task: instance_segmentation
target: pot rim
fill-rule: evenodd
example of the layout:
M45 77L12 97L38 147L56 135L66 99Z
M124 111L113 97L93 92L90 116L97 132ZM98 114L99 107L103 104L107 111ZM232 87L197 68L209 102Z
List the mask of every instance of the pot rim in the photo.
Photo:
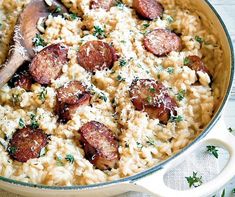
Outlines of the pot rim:
M219 21L226 35L226 37L228 41L230 49L231 63L230 78L227 90L219 109L211 120L210 122L201 134L189 145L182 149L182 150L166 160L146 170L135 175L108 182L94 184L88 185L64 186L50 186L39 184L28 183L0 176L0 181L2 181L11 184L26 187L38 189L51 190L55 190L59 191L66 190L70 191L71 190L85 190L98 188L117 184L134 182L134 181L149 175L163 168L167 163L172 161L176 157L182 154L187 151L189 147L193 146L196 143L202 139L209 133L211 129L218 121L221 116L222 111L224 107L227 102L232 89L233 82L234 76L234 69L235 65L234 58L234 53L233 44L230 36L226 26L222 19L218 13L208 0L204 0L209 7L214 13Z

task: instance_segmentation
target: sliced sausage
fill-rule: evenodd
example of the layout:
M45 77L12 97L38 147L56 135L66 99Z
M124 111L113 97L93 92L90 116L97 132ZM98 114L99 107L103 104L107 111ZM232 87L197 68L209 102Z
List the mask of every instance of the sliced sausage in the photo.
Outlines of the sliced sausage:
M169 119L171 115L175 115L177 114L176 110L177 104L175 100L169 96L168 92L164 85L161 83L154 80L146 79L139 79L141 80L137 80L133 81L130 87L130 94L131 100L136 109L137 110L146 112L149 116L149 117L154 119L155 118L159 119L161 123L166 124Z
M62 87L57 90L57 97L59 102L70 104L78 104L82 102L83 102L84 98L86 101L86 97L84 97L84 94L88 92L85 91L85 87L84 87L81 82L77 81L72 81L66 84Z
M164 9L162 5L162 4L155 0L133 0L133 6L137 13L144 18L152 20L162 16Z
M115 58L114 49L108 44L104 42L100 41L89 41L82 45L78 53L78 63L84 68L88 71L93 72L97 70L103 70L107 68L111 68L112 67L115 60Z
M26 162L30 159L37 158L41 155L40 154L41 149L45 147L47 143L47 135L43 133L43 131L39 129L33 129L28 126L28 127L22 129L18 129L13 135L11 140L10 141L7 149L12 159L13 159L20 162Z
M90 4L90 8L93 9L103 8L104 9L107 11L114 5L114 1L112 0L91 0Z
M72 119L73 114L75 114L76 110L81 106L85 105L89 105L91 97L89 93L84 93L80 100L77 104L68 104L57 101L55 108L55 112L59 117L59 121L63 123L65 123L70 120Z
M208 69L203 62L200 57L199 57L195 55L191 56L186 57L187 60L185 64L187 66L193 70L197 71L201 71L207 73L210 77L211 79L212 77L212 76L209 71Z
M87 123L80 128L79 132L81 135L81 144L83 145L86 158L99 169L104 170L114 168L119 158L118 149L118 142L115 137L112 133L110 129L103 124L95 121L92 121Z
M63 65L67 63L68 61L67 57L68 49L64 44L58 43L60 44L54 44L47 47L38 53L33 59L29 67L29 69L30 73L35 81L41 84L50 84L52 80L56 79L61 73Z
M181 39L174 33L168 30L164 29L156 29L146 35L144 39L144 45L147 50L155 55L160 57L168 54L173 51L180 51L182 48Z

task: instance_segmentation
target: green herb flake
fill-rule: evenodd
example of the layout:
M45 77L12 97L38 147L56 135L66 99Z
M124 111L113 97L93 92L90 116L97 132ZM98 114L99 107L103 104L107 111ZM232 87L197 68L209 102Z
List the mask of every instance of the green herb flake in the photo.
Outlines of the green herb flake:
M123 9L125 5L124 5L122 1L116 1L116 5L119 9Z
M202 181L202 176L198 177L197 174L197 172L193 172L193 176L185 177L188 183L190 188L193 186L196 187L200 186L203 182Z
M204 39L198 36L195 36L195 40L201 44L201 42L202 44L204 40L202 40Z
M149 92L154 93L156 92L156 89L152 87L149 89Z
M147 140L146 143L153 146L155 145L155 143L154 139L153 139L148 136L146 136Z
M36 34L35 38L33 38L33 43L35 47L36 47L40 46L45 47L47 44L41 36L40 34Z
M74 163L74 159L75 160L73 155L69 154L67 154L65 158L65 160L72 164Z
M143 25L144 30L145 29L149 27L151 25L147 23L146 23L144 24Z
M121 75L118 75L116 79L120 82L123 81L125 81L125 77L124 79Z
M127 42L124 40L119 41L124 44Z
M232 191L232 193L235 193L235 188L233 188Z
M102 92L99 94L99 99L101 99L106 102L107 102L107 98L105 94Z
M30 117L31 121L31 125L30 125L33 129L37 129L39 127L39 123L37 122L36 115L35 114L31 114Z
M177 116L171 116L170 118L170 122L173 122L178 123L182 121L183 121L183 117L179 115Z
M182 101L184 99L186 92L185 90L180 90L177 94L176 96L178 101Z
M12 98L11 99L12 103L14 106L20 103L22 100L21 96L18 94L12 94Z
M41 150L39 155L40 157L45 156L46 152L46 148L44 146Z
M64 163L62 161L62 157L61 156L57 156L56 159L56 165L59 166L64 166Z
M103 29L99 26L94 26L94 31L93 35L97 37L98 38L103 39L101 38L106 38L105 30Z
M169 24L174 22L174 18L170 16L166 16L168 17L166 19Z
M47 89L43 87L42 90L38 95L38 97L42 102L43 104L45 102L47 93Z
M17 147L13 146L11 146L7 148L8 151L10 155L14 155L16 153L17 149Z
M183 61L184 65L186 65L190 64L190 59L187 57L183 59L185 60Z
M62 11L62 10L61 6L56 6L55 11L54 9L54 13L61 13Z
M119 65L122 67L124 67L127 63L128 62L124 59L122 59L119 61Z
M235 132L235 129L234 129L230 127L229 126L228 131L232 133L234 130Z
M221 195L221 197L225 197L225 195L226 193L224 188Z
M143 147L143 145L141 143L137 142L136 141L137 147L137 148L142 149Z
M152 104L153 100L153 97L149 96L147 98L147 102L150 104Z
M214 157L218 159L218 151L217 147L210 145L205 147L207 147L207 152L208 152L214 156Z
M20 118L19 121L19 126L20 128L24 128L25 126L25 124L22 118Z
M71 20L76 20L78 18L77 14L73 13L72 13L70 14L69 15Z
M170 74L173 74L174 72L174 68L172 67L168 67L166 71Z

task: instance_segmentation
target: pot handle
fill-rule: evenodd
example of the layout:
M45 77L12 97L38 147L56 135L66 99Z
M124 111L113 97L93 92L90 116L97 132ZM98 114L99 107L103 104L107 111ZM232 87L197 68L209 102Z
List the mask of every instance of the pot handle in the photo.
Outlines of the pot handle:
M178 156L174 159L173 165L168 163L161 169L143 178L134 181L133 184L137 187L136 191L145 192L150 193L155 196L167 197L172 196L189 197L197 197L206 196L211 194L220 188L224 186L227 182L231 180L235 174L235 170L234 166L235 162L235 138L232 134L228 132L224 122L221 117L220 119L212 129L208 135L203 139L194 145L193 145L187 150L185 154L189 155L193 150L206 144L211 144L225 148L230 154L229 160L224 168L219 175L212 180L199 186L199 187L186 190L175 190L168 187L164 182L164 175L175 166L183 161L185 157L184 153Z

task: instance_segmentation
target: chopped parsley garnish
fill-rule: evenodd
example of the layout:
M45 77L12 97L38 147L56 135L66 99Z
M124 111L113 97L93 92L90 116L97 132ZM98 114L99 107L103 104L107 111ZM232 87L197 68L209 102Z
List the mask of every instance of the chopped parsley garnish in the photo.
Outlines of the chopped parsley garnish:
M33 129L37 129L39 127L39 123L37 122L36 115L35 114L31 114L30 117L31 121L31 125L30 125Z
M202 181L202 176L198 177L197 174L197 172L193 172L193 176L185 177L188 183L190 188L193 186L196 187L200 186L203 182Z
M43 47L47 45L47 44L41 36L40 34L36 34L35 38L33 38L33 43L35 47L42 46Z
M124 79L121 75L118 75L116 79L120 82L123 81L125 81L125 77Z
M105 30L103 29L99 26L94 26L94 31L93 35L97 37L98 38L103 39L101 38L106 38Z
M202 40L204 39L198 36L195 36L195 40L201 44L201 42L202 44L204 40Z
M25 124L22 118L20 118L19 121L19 126L20 128L24 128L25 126Z
M7 148L8 151L10 155L14 155L16 153L17 149L17 147L13 146L11 146Z
M153 100L153 97L149 96L147 98L147 102L150 104L152 104Z
M173 17L169 16L168 15L166 19L168 23L173 23L174 21Z
M119 61L119 65L122 67L124 67L127 63L128 62L124 59L122 59Z
M56 6L55 11L54 9L54 13L61 13L62 11L62 10L61 6Z
M127 42L124 40L119 41L124 44Z
M225 195L226 193L224 188L221 195L221 197L225 197Z
M177 94L176 96L178 101L182 101L184 99L186 92L185 90L180 90Z
M46 152L46 148L44 146L41 150L39 155L40 157L45 156Z
M116 1L116 5L119 9L123 9L125 5L124 5L122 1Z
M152 87L148 90L152 93L155 93L156 91L156 89Z
M179 115L177 116L171 116L170 118L170 122L176 122L177 123L183 121L183 117Z
M228 131L231 132L235 131L235 129L233 129L230 127L229 126Z
M74 156L70 154L67 154L65 158L65 161L66 159L69 163L73 164L74 162Z
M207 152L208 152L214 156L214 157L218 159L218 151L217 147L210 145L205 147L207 147Z
M174 72L174 68L173 67L169 67L168 66L167 71L169 74L173 74Z
M155 145L155 141L151 138L148 136L146 136L147 140L146 143L153 146Z
M62 161L62 157L58 156L57 155L56 161L56 165L59 166L64 166L64 163Z
M47 93L47 89L43 87L41 92L38 94L38 98L43 102L41 103L44 103L46 98Z
M72 14L69 14L71 20L74 20L78 18L77 14L73 13L70 13Z
M106 96L102 91L99 95L99 99L101 99L106 102L107 101L107 97Z
M21 96L18 94L12 94L12 96L11 100L13 105L15 105L19 104L22 100Z
M142 149L143 147L143 145L141 143L137 142L136 141L137 147L137 148Z
M187 56L185 59L184 57L184 63L183 61L184 65L186 65L190 64L190 60Z
M147 23L146 23L144 24L143 25L144 30L145 29L149 27L151 25Z

